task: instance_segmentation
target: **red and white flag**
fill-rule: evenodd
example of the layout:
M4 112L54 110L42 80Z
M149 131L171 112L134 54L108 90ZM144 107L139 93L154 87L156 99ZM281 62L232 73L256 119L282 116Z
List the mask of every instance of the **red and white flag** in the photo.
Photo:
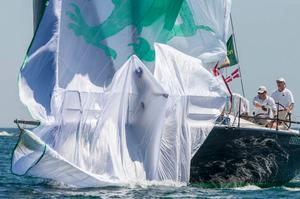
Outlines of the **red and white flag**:
M231 73L231 75L226 78L225 79L226 82L228 83L232 81L234 81L232 80L240 77L240 73L239 69L237 69L235 70Z

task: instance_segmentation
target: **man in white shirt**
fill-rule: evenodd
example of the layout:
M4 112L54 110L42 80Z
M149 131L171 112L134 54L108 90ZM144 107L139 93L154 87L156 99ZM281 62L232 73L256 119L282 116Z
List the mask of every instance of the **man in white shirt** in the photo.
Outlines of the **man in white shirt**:
M275 81L277 82L277 87L278 89L273 92L271 96L275 100L276 106L278 106L277 103L279 103L279 108L278 112L279 116L279 119L285 120L287 115L288 114L292 112L294 105L294 100L292 92L288 89L286 87L286 83L284 79L285 78L279 78Z
M264 118L268 117L272 118L276 113L277 110L275 102L272 98L267 95L267 90L265 86L260 86L258 90L258 94L253 100L253 104L255 107L254 115L257 117ZM265 119L263 119L256 122L260 123L258 124L265 125L271 122Z

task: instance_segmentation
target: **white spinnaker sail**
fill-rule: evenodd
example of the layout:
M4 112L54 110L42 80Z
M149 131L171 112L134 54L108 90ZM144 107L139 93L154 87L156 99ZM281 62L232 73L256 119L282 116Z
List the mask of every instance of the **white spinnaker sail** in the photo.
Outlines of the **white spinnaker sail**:
M124 96L110 101L119 104L112 107L107 105L107 98L119 89L113 86L121 82L135 82L134 77L139 75L139 69L134 75L128 76L132 68L139 68L142 63L135 58L128 62L126 68L123 63L133 54L137 54L147 66L153 70L155 54L153 45L155 41L165 42L188 54L202 58L206 66L221 61L226 55L225 37L229 11L230 1L208 0L203 1L203 5L194 0L184 2L167 0L140 1L134 0L113 1L109 0L97 1L50 0L43 18L28 53L27 58L21 70L19 83L21 100L28 108L35 119L41 120L42 126L34 130L35 135L41 139L42 146L48 146L52 157L66 163L77 171L92 175L105 175L109 186L112 179L120 183L139 180L162 180L169 179L188 182L188 166L183 165L183 159L176 159L176 170L169 170L173 161L164 160L165 165L161 168L162 164L159 153L168 153L160 144L159 134L166 133L164 119L169 119L163 112L168 106L169 100L164 107L161 101L155 102L155 106L151 104L152 99L161 99L166 93L155 79L147 71L145 81L142 85L144 89L140 90L133 85L129 88L136 88L136 93L131 97L131 89L122 91ZM30 150L23 154L24 150L18 150L25 142L20 141L15 151L12 164L13 172L20 174L28 174L56 180L63 182L63 177L57 177L41 172L42 163L47 164L45 159L39 159L47 150L43 151L38 147L38 153L34 153ZM182 155L187 154L186 160L190 160L191 154L204 140L205 136L183 142L180 146L187 144L186 148L178 150ZM136 21L130 19L133 5L139 5L142 11L146 9L149 13L147 20ZM156 118L152 120L148 113L139 110L138 108L148 108L150 103L153 110L157 109ZM76 177L72 178L71 173L71 180L66 183L82 187L89 186L101 186L106 183L75 184ZM154 137L148 145L143 142L145 138L141 135L148 135L151 131ZM131 141L130 146L135 147L143 146L143 149L136 149L140 154L132 155L128 146ZM110 124L103 114L114 115L115 120ZM180 136L180 130L175 137L170 137L169 141L181 142L176 136ZM188 116L183 108L175 115L182 114L183 117ZM28 161L23 168L18 164L18 160ZM149 126L149 118L152 125L152 131L146 130ZM184 108L186 102L175 102ZM170 5L174 8L171 13L168 12ZM121 23L124 27L113 29ZM147 146L152 146L152 151L147 151ZM203 39L196 42L197 35ZM197 16L197 10L203 14ZM190 133L199 136L204 134ZM162 170L169 173L163 175ZM177 6L181 9L176 13ZM156 6L162 6L157 11ZM100 140L100 145L94 144ZM122 80L118 80L118 73ZM133 103L126 104L126 100ZM162 135L164 140L169 139ZM192 18L194 22L187 21ZM112 131L120 133L107 133ZM151 16L156 16L155 21ZM188 97L188 92L183 94ZM128 125L132 121L134 125ZM178 123L186 120L181 119Z
M155 78L137 57L133 57L119 69L107 90L103 93L94 93L93 97L85 97L85 94L74 91L66 92L65 99L66 103L61 108L61 125L44 126L37 128L33 132L25 131L21 136L14 153L12 164L12 171L19 175L31 175L55 180L67 184L79 187L118 186L150 180L172 180L182 182L188 182L189 178L190 162L192 156L204 141L211 130L215 120L220 113L226 101L226 89L222 83L206 70L199 59L193 58L165 45L156 44L156 65Z

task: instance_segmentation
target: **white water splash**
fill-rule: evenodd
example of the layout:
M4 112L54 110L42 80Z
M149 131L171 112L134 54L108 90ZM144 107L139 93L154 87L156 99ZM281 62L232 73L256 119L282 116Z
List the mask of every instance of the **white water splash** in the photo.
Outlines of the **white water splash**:
M120 188L137 189L145 189L151 187L157 187L164 188L173 187L177 188L187 186L187 184L182 182L179 182L168 180L164 181L145 181L133 182L126 184L122 186L116 186ZM76 189L79 187L74 186L51 180L46 180L46 183L51 186L58 188L66 189L70 188L71 189ZM103 187L101 188L106 188L104 187ZM91 188L93 188L92 186Z
M144 188L153 187L157 186L162 187L180 187L187 186L187 184L182 182L178 182L169 180L164 180L166 181L146 181L134 182L129 185L129 187L133 188L137 187Z
M300 191L300 187L285 187L284 185L283 189L289 191L299 192Z
M263 189L259 187L254 185L247 185L243 187L238 187L232 189L236 190L245 191L252 191L259 190Z
M11 137L9 136L14 136L16 134L5 132L7 131L2 131L1 133L0 131L0 136L6 136Z

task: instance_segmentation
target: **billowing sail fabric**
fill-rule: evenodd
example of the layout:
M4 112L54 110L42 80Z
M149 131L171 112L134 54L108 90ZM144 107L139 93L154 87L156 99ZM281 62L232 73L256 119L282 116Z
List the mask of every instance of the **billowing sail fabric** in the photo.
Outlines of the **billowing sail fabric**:
M222 63L226 57L227 51L226 43L229 37L228 33L230 28L230 20L231 0L185 0L183 4L175 25L172 31L174 36L168 43L168 44L189 55L200 58L206 68L214 67L218 62Z
M44 11L45 10L47 1L45 0L33 0L33 23L34 31L36 30L39 23L43 15Z
M52 110L52 96L57 83L56 84L57 64L57 49L59 41L58 33L59 29L58 22L59 24L59 13L60 7L59 2L52 1L49 5L44 14L44 20L41 21L40 27L37 31L28 51L19 76L19 93L21 101L27 106L33 118L39 120L43 123L55 122L54 121Z
M164 131L162 139L161 150L162 155L159 169L159 175L161 179L175 179L179 181L188 181L189 178L190 164L185 164L190 161L192 157L204 141L212 129L215 121L221 113L226 101L228 94L227 90L222 80L214 77L211 73L204 68L201 60L194 58L166 45L160 44L155 44L156 56L156 62L154 75L158 81L168 93L169 97L166 113ZM165 167L166 163L171 166Z
M184 70L190 67L188 63L181 62L174 56L166 57L162 47L156 54L154 47L154 42L166 43L189 55L196 56L202 60L195 65L201 67L220 62L226 55L226 37L227 22L230 5L230 0L204 0L200 3L195 0L117 0L92 0L88 1L76 0L50 0L36 34L30 47L19 77L20 99L28 108L34 118L41 121L42 126L30 132L26 131L20 139L13 156L12 171L20 175L27 174L51 179L81 187L121 184L139 180L174 180L188 182L189 162L192 155L205 139L211 127L200 127L199 122L213 121L222 105L222 100L213 107L207 93L201 98L202 92L190 92L202 78L190 75L192 84L187 83L183 92L174 92L160 80L164 78L176 78L179 83L192 72L197 70ZM183 76L170 77L170 73L163 73L163 63L168 64L167 68L179 69ZM207 105L208 117L196 112ZM172 121L177 125L176 135L171 135ZM162 71L161 75L154 78L150 71ZM179 143L179 148L169 154L175 142ZM178 52L166 48L167 54L178 54ZM192 58L186 55L179 55L186 61ZM170 106L179 106L170 114ZM201 69L200 76L210 75ZM181 90L183 85L174 85L174 88ZM215 99L221 99L222 91ZM199 88L208 84L199 84ZM204 92L210 89L201 88ZM177 116L172 119L172 114ZM175 122L181 115L181 119Z
M153 45L155 41L168 44L185 53L200 58L206 66L213 66L226 57L226 46L230 9L230 0L180 0L176 1L170 0L122 0L118 1L108 0L93 0L89 1L71 0L50 0L47 8L35 37L29 50L20 75L20 97L22 101L29 109L34 118L48 122L52 119L62 102L59 98L65 90L75 90L89 92L98 92L109 85L116 70L124 64L128 58L135 53L153 72L155 54Z
M59 111L60 115L60 124L44 125L31 131L25 130L20 137L12 161L12 171L19 175L30 175L55 180L59 182L79 187L120 186L132 183L140 183L147 180L171 180L188 183L191 158L206 138L211 130L214 122L224 106L227 94L224 84L217 79L203 67L200 60L184 54L170 47L160 44L156 44L156 64L155 77L151 74L143 63L135 56L129 59L116 73L110 86L103 93L84 93L76 91L65 91L64 102Z
M12 171L20 175L27 174L52 179L79 187L121 185L131 182L147 180L156 180L157 172L159 163L160 145L162 134L162 128L164 120L164 114L168 96L141 61L133 55L116 74L109 87L104 93L95 93L88 95L75 91L65 92L64 103L60 110L61 114L60 124L51 126L47 125L37 128L33 132L25 131L21 136L13 158Z

